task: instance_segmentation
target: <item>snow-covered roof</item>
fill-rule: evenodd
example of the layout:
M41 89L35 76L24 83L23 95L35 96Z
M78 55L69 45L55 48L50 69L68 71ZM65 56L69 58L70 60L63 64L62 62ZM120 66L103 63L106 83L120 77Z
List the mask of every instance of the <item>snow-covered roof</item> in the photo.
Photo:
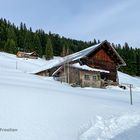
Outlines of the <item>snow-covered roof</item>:
M52 68L56 66L58 66L64 62L64 58L60 57L54 57L56 58L46 61L46 64L42 65L44 66L41 66L33 71L29 73L36 74L34 73L39 73L39 72L47 70Z
M81 65L78 63L74 63L76 64L72 64L72 67L74 67L85 70L94 71L100 72L109 73L109 71L95 68L92 68L86 65Z
M70 67L72 67L84 70L92 71L96 72L94 71L98 72L111 73L109 71L95 68L92 68L86 65L81 65L78 63L74 63L76 64L71 64ZM52 76L56 74L58 71L59 73L59 69L60 71L63 67L64 66L60 66L52 75Z
M31 53L26 53L24 54L31 55L35 52L29 52Z
M84 57L85 56L95 49L95 48L101 44L100 42L99 44L91 46L91 47L85 49L70 55L63 57L58 61L53 61L55 62L48 64L50 65L46 65L32 72L33 73L38 73L42 71L44 71L50 69L54 67L56 67L63 64L65 62L69 62L77 60ZM50 61L51 63L51 60Z
M63 57L67 60L70 61L74 61L87 56L87 55L93 51L99 46L103 43L101 41L101 43L94 45L85 49L80 51L73 54L71 54L67 56Z
M66 62L70 62L73 61L78 60L87 56L96 50L102 45L105 43L106 43L110 46L112 50L119 60L120 60L119 65L126 66L126 63L124 61L115 49L107 40L104 41L98 44L92 46L80 51L73 54L69 55L63 58L66 60L68 61Z

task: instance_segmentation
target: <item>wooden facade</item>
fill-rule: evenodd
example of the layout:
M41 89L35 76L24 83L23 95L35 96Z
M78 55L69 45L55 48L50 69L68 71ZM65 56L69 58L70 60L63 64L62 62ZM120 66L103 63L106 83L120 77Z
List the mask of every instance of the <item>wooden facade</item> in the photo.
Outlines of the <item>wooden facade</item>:
M82 71L84 70L80 71L80 83L81 87L94 87L98 88L102 87L101 76L100 77L100 72L92 71Z
M109 71L109 73L101 73L101 78L105 80L106 81L112 81L112 84L118 84L119 80L118 82L118 77L117 72L119 64L117 63L119 63L117 59L116 60L117 56L116 56L111 48L110 50L108 46L103 46L107 44L104 44L104 45L98 48L97 50L90 54L85 58L84 58L80 61L84 62L82 63L88 65L88 66L100 69L103 69Z
M100 77L100 72L94 71L90 71L78 68L76 68L71 66L67 67L66 65L65 69L64 71L64 67L62 68L53 75L55 78L55 79L59 81L68 83L73 86L88 87L98 87L98 88L102 87L101 76Z
M41 71L37 73L36 74L36 75L45 76L49 76L49 74L48 70L43 70L45 71Z

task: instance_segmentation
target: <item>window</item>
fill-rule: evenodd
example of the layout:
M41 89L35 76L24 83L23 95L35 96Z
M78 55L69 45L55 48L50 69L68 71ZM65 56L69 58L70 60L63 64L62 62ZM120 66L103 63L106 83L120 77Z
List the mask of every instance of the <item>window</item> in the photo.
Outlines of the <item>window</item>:
M93 80L97 80L97 78L94 74L93 79Z
M90 76L88 75L86 75L84 76L85 80L90 80Z

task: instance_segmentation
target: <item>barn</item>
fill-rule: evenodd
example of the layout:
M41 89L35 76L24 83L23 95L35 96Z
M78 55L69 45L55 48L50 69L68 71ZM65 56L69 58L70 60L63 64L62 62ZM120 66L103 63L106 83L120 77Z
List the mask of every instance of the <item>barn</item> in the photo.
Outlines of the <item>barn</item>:
M57 80L61 81L62 82L66 82L72 85L82 86L83 87L87 86L96 87L104 87L107 85L118 85L119 81L117 71L120 66L125 66L126 64L122 58L120 56L115 49L107 40L104 41L96 45L90 47L83 50L70 55L63 57L63 61L49 67L46 66L46 69L39 70L34 74L52 76Z

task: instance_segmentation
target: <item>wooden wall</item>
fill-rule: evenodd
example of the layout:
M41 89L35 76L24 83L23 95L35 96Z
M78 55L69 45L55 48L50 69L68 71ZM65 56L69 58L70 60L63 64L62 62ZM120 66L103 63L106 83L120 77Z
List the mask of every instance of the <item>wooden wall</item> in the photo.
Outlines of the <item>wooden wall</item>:
M49 76L49 74L47 70L42 71L35 74L37 75L44 76Z
M100 61L106 61L112 63L113 61L107 54L105 51L106 50L100 49L95 55L90 58L92 59L96 59Z
M100 72L95 72L91 71L93 72L89 71L80 71L80 83L81 87L93 87L100 88L101 86L101 81ZM85 75L88 75L89 77L89 79L85 79ZM93 79L93 76L97 78L95 79Z
M104 73L102 76L103 78L104 76L107 80L111 80L115 82L116 82L117 78L117 65L111 58L108 54L105 49L102 48L96 51L96 52L85 59L82 60L84 63L85 64L91 67L97 68L100 69L106 70L110 72L109 74Z

